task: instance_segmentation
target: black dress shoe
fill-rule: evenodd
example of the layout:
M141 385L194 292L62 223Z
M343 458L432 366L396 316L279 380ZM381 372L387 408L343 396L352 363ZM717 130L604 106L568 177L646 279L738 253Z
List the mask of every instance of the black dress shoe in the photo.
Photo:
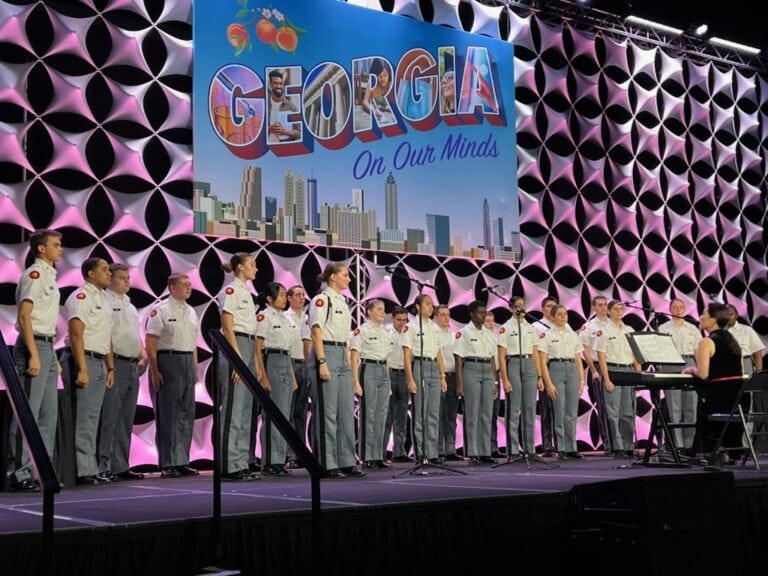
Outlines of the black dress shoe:
M240 472L249 476L250 480L261 480L262 478L261 474L258 472L252 471L249 469L245 469Z
M583 456L578 452L572 451L574 452L568 452L567 454L571 459L580 460L578 459L583 459Z
M391 469L392 465L382 460L378 460L376 461L375 462L375 467L379 469Z
M262 474L270 476L281 476L290 475L290 471L286 470L282 465L267 465L262 468Z
M491 457L499 459L504 458L505 455L501 452L497 450L492 452Z
M39 485L33 478L29 477L19 481L12 477L9 483L8 487L9 491L18 492L30 492L39 491Z
M554 457L554 453L555 454L553 450L547 450L543 452L542 456L545 457Z
M625 452L621 450L615 450L613 453L614 458L621 459L623 459L627 457Z
M303 466L298 460L292 459L293 460L289 460L285 467L290 470L303 468Z
M364 462L363 467L366 469L374 469L377 467L375 461L370 460Z
M140 480L145 478L144 474L131 471L130 469L126 471L122 472L115 475L117 479L122 480Z
M432 465L439 465L440 463L440 459L438 458L430 458L429 460L428 458L428 463Z
M339 469L331 469L326 472L325 477L328 478L334 479L339 478L344 478L347 476Z
M183 476L195 476L199 475L199 471L187 465L176 466L176 470Z
M461 461L465 460L462 457L455 453L451 453L446 455L445 458L446 461Z
M235 482L241 482L250 481L253 479L248 471L241 470L239 471L230 473L226 473L221 475L222 480L226 481Z
M481 463L491 464L495 464L496 463L496 459L494 457L490 456L481 456L479 459Z
M77 485L95 485L100 483L100 480L94 475L88 475L84 476L77 477L76 482Z
M481 461L479 457L475 456L471 456L469 459L469 464L472 465L477 465L481 464Z
M414 462L414 459L406 455L403 455L392 458L393 463L394 462L401 463L410 463Z
M117 476L113 475L110 471L103 471L96 475L98 481L104 483L117 481L118 480Z
M170 468L165 468L161 470L161 478L177 478L181 476L181 474L178 469L173 467L168 467Z
M261 468L261 462L258 458L256 462L250 462L248 466L250 471L255 472L260 472Z
M572 459L570 455L567 453L563 452L558 454L558 460L570 460Z
M361 478L367 475L365 472L360 470L353 466L349 466L351 467L346 467L341 469L341 471L344 475L348 477Z
M634 450L625 450L625 454L627 458L634 458Z

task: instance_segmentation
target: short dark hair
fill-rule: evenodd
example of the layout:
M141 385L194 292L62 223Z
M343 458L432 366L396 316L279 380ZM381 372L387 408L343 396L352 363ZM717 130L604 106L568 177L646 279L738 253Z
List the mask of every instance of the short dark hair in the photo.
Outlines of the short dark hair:
M281 80L285 79L283 78L283 74L280 70L274 69L269 72L268 76L270 83L272 79L276 77L281 79Z
M89 257L82 263L81 268L81 273L83 278L86 279L88 278L88 273L96 268L101 262L105 262L104 258L98 257Z
M120 271L129 271L129 269L127 265L123 263L113 263L108 266L110 267L109 268L110 272L114 274L115 272Z
M408 314L408 312L406 308L402 306L398 305L397 305L393 307L391 314L392 317L402 314Z
M47 244L49 237L61 238L62 234L56 230L48 229L41 229L35 231L31 236L29 242L31 250L36 258L38 255L38 248Z
M468 306L468 310L470 314L474 313L474 312L479 310L481 308L486 308L486 304L483 302L479 300L475 300L471 302L470 302Z

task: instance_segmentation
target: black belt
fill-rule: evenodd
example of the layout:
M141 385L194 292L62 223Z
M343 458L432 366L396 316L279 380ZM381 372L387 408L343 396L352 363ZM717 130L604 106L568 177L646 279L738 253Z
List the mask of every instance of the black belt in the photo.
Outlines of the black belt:
M55 336L48 336L44 335L34 334L33 336L34 340L43 341L49 343L53 343L55 340Z
M130 357L124 356L117 354L113 354L114 358L116 359L125 361L133 363L137 363L140 359L136 357Z
M463 361L466 362L479 363L486 364L490 364L491 360L490 358L465 357L467 358L463 358Z
M100 360L103 360L106 356L106 354L94 352L94 351L85 350L84 353L85 356Z
M373 364L380 365L385 365L387 361L385 360L380 360L366 359L364 358L360 360L363 363Z
M292 358L292 361L295 363L302 364L304 363L304 359Z
M612 367L617 367L626 368L634 366L630 363L631 364L611 363L607 363L607 366Z
M571 358L551 358L547 360L549 363L556 362L564 362L573 363L575 359Z
M165 350L158 350L157 353L159 355L163 354L164 355L191 355L194 353L191 351L187 351Z
M507 358L529 358L533 355L529 354L509 354L508 353Z
M415 361L417 360L424 361L428 361L435 362L437 358L418 356L413 356L413 360Z
M390 368L390 371L395 372L399 372L397 373L404 372L404 368Z
M324 347L325 346L330 346L345 347L348 345L344 342L331 341L323 340Z
M692 354L682 354L684 355L680 355L684 358L692 358L696 357Z
M291 351L282 349L267 348L263 350L265 354L277 354L281 355L290 356L290 352Z
M235 336L243 337L248 339L252 341L256 339L255 335L242 332L234 332Z

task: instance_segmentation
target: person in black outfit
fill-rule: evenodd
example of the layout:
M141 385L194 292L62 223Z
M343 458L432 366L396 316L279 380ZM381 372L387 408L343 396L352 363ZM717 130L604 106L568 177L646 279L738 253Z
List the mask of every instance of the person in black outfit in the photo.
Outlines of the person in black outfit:
M725 423L710 422L708 416L715 413L730 412L740 388L743 383L741 349L735 338L725 329L729 322L730 312L725 304L710 303L700 317L700 328L708 333L708 337L702 339L695 353L696 367L686 367L682 372L692 374L704 381L698 386L699 394L699 404L694 448L700 453L709 454L710 463L719 464L727 462L729 458L725 452L712 454ZM744 430L741 423L730 422L721 446L728 448L740 446ZM739 454L731 450L732 458L738 459ZM743 408L748 409L748 398L746 404Z

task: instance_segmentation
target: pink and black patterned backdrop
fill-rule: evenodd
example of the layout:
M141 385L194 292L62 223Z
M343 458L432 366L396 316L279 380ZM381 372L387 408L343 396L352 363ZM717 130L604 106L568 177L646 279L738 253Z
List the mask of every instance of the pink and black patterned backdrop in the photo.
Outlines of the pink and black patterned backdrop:
M339 249L192 235L191 0L138 0L48 1L0 1L0 326L7 341L15 340L15 284L29 259L27 241L30 230L49 226L63 231L66 254L59 268L63 297L81 283L79 264L92 254L129 264L134 288L130 295L143 316L151 304L164 295L170 271L188 272L195 285L191 301L200 316L203 333L219 325L215 297L226 280L218 265L236 250L255 252L260 271L254 289L271 280L304 284L311 295L318 287L315 276L329 259L350 261L354 277L352 293L360 298L383 297L390 305L411 302L416 293L410 282L388 281L373 263L402 265L413 276L436 285L437 300L450 306L457 326L468 320L466 306L487 284L502 284L508 293L523 293L533 309L547 293L555 295L571 310L571 324L577 328L589 312L589 300L593 294L641 302L648 307L665 310L670 297L681 297L694 315L713 295L734 304L764 337L768 334L768 284L766 280L766 148L768 144L768 80L747 68L684 58L661 49L547 17L463 0L431 0L431 22L505 39L515 44L518 168L523 259L521 264L414 255L360 253ZM205 336L199 342L201 365L196 394L198 406L192 460L210 459L210 348ZM132 465L155 464L153 412L144 385L135 428ZM597 448L600 442L593 404L585 394L580 411L580 449ZM394 13L422 19L424 2L397 0L385 3ZM492 295L488 303L500 323L509 317L504 300ZM648 325L650 313L632 308L628 321L640 330ZM648 403L639 402L639 437L647 431ZM59 322L60 347L67 326ZM377 0L361 3L383 10Z

